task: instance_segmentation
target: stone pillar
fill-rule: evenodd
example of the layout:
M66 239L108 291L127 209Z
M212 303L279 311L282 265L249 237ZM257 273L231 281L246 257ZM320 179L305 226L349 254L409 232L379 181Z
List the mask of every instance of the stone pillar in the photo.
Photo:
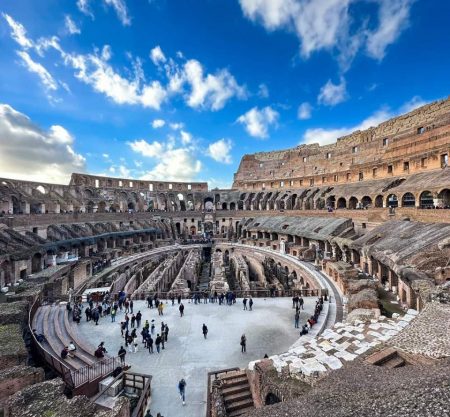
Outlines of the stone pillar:
M280 245L280 250L279 250L281 254L285 254L286 253L285 250L285 242L282 238L280 241L279 247Z

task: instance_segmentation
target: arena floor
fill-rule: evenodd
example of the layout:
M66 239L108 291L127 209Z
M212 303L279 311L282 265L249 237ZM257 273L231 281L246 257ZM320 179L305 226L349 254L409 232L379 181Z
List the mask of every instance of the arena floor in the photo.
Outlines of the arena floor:
M250 361L286 351L299 338L299 333L294 327L294 312L290 298L254 299L253 311L243 311L242 299L238 299L235 305L203 304L198 305L185 303L185 316L180 318L177 304L165 306L163 317L158 316L157 309L147 309L144 301L135 301L134 312L140 310L143 315L142 325L145 321L154 319L156 328L155 335L161 327L161 320L169 325L168 341L161 353L150 354L144 347L139 336L138 353L127 353L126 362L131 364L131 371L152 375L152 398L150 406L153 416L159 412L165 417L199 417L205 415L206 409L207 375L209 371L233 367L246 367ZM78 328L80 333L92 346L93 350L103 340L109 354L116 355L123 342L120 332L120 323L125 313L120 313L116 318L116 323L111 323L110 317L101 319L98 326L85 321L85 316ZM316 297L305 297L305 309L301 315L300 324L304 323L315 307ZM186 405L183 406L177 391L177 383L182 378L186 379ZM240 350L240 337L244 332L247 338L247 354L242 354ZM209 331L207 340L203 339L202 330L203 322L207 325Z

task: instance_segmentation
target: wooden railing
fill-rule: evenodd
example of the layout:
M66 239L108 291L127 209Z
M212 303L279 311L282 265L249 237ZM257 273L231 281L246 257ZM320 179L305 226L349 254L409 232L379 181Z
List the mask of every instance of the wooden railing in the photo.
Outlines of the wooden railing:
M213 378L214 380L218 379L218 376L224 374L231 372L239 371L241 369L237 367L232 367L234 368L230 368L219 370L208 372L207 377L207 398L206 417L210 417L211 415L211 403L212 383Z

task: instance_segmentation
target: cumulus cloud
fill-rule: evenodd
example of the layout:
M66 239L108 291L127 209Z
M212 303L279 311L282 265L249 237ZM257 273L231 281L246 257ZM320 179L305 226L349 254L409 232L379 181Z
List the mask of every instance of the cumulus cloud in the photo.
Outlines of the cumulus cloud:
M158 64L166 62L166 58L160 46L159 45L155 47L150 51L150 57L152 61L155 65L160 65Z
M202 166L201 161L196 158L194 147L177 147L170 141L166 143L155 141L151 142L141 139L127 143L133 151L145 157L152 158L156 163L152 170L147 171L142 175L141 179L148 180L160 179L162 178L175 181L192 181L201 170Z
M239 117L236 121L244 125L245 129L249 135L259 138L267 138L269 135L269 127L272 125L276 125L279 117L279 113L271 108L270 105L259 110L258 107L255 107Z
M183 128L184 126L184 124L182 123L170 123L170 125L169 125L172 130L178 130Z
M156 129L163 127L166 124L164 120L162 119L155 119L154 121L153 119L152 126L155 130Z
M65 18L65 27L68 33L72 35L81 33L81 31L79 28L69 15L66 15Z
M64 54L64 62L76 70L75 74L76 78L88 85L92 86L94 90L104 94L118 104L139 104L143 106L159 110L162 103L167 99L167 93L159 81L153 81L145 85L142 80L142 75L139 71L135 72L134 78L130 80L115 71L108 61L111 55L109 46L105 46L102 53L84 54ZM105 47L107 51L105 54Z
M347 70L356 53L365 46L369 56L378 59L382 59L388 46L396 41L407 24L410 10L414 0L377 0L378 10L377 29L371 31L366 29L371 22L374 26L372 15L368 14L357 20L351 13L352 0L239 0L244 16L253 21L260 23L269 31L281 29L297 34L300 44L300 53L306 59L314 52L322 50L338 51L338 60L343 70Z
M230 152L233 146L231 140L227 139L221 139L213 143L209 144L208 148L207 153L211 158L218 162L228 164L232 164L232 158Z
M299 106L297 114L298 119L303 120L311 119L312 107L308 102L304 102Z
M387 108L383 108L377 111L356 125L352 126L337 128L326 129L324 128L315 128L307 129L302 138L301 143L311 144L312 143L319 143L320 145L324 145L334 143L340 137L345 136L357 130L365 130L371 127L376 127L381 123L391 118L411 111L428 103L417 95L410 100L402 105L396 111L392 111Z
M189 132L182 130L181 129L180 134L181 140L184 145L190 144L192 141L192 136Z
M342 76L339 84L335 84L329 79L326 84L320 88L320 92L318 96L318 103L323 104L329 106L334 106L346 100L348 96L346 89L346 81Z
M123 25L126 26L131 24L131 19L129 16L127 6L125 0L102 0L105 5L113 8L118 18ZM90 7L91 0L77 0L77 6L80 11L86 15L94 19L94 15Z
M0 104L0 150L0 163L2 176L26 180L54 183L68 183L71 173L85 171L85 158L74 151L74 137L63 127L58 125L52 126L46 131L32 122L25 114L19 112L6 104Z
M191 59L186 62L183 69L182 79L189 85L190 91L187 96L187 104L193 108L209 108L212 110L220 110L231 97L236 96L239 98L244 98L246 94L244 87L238 85L234 77L225 69L220 70L215 74L204 74L203 67L198 60Z

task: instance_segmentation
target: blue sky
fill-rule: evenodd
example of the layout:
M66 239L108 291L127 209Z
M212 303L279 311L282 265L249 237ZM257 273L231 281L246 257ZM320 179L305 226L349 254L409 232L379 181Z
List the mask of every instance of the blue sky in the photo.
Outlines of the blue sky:
M292 147L302 143L329 143L357 128L367 128L430 101L447 97L449 90L450 2L416 0L42 0L3 0L0 5L0 176L51 182L67 182L72 171L114 176L168 180L207 180L211 187L229 187L243 154Z

